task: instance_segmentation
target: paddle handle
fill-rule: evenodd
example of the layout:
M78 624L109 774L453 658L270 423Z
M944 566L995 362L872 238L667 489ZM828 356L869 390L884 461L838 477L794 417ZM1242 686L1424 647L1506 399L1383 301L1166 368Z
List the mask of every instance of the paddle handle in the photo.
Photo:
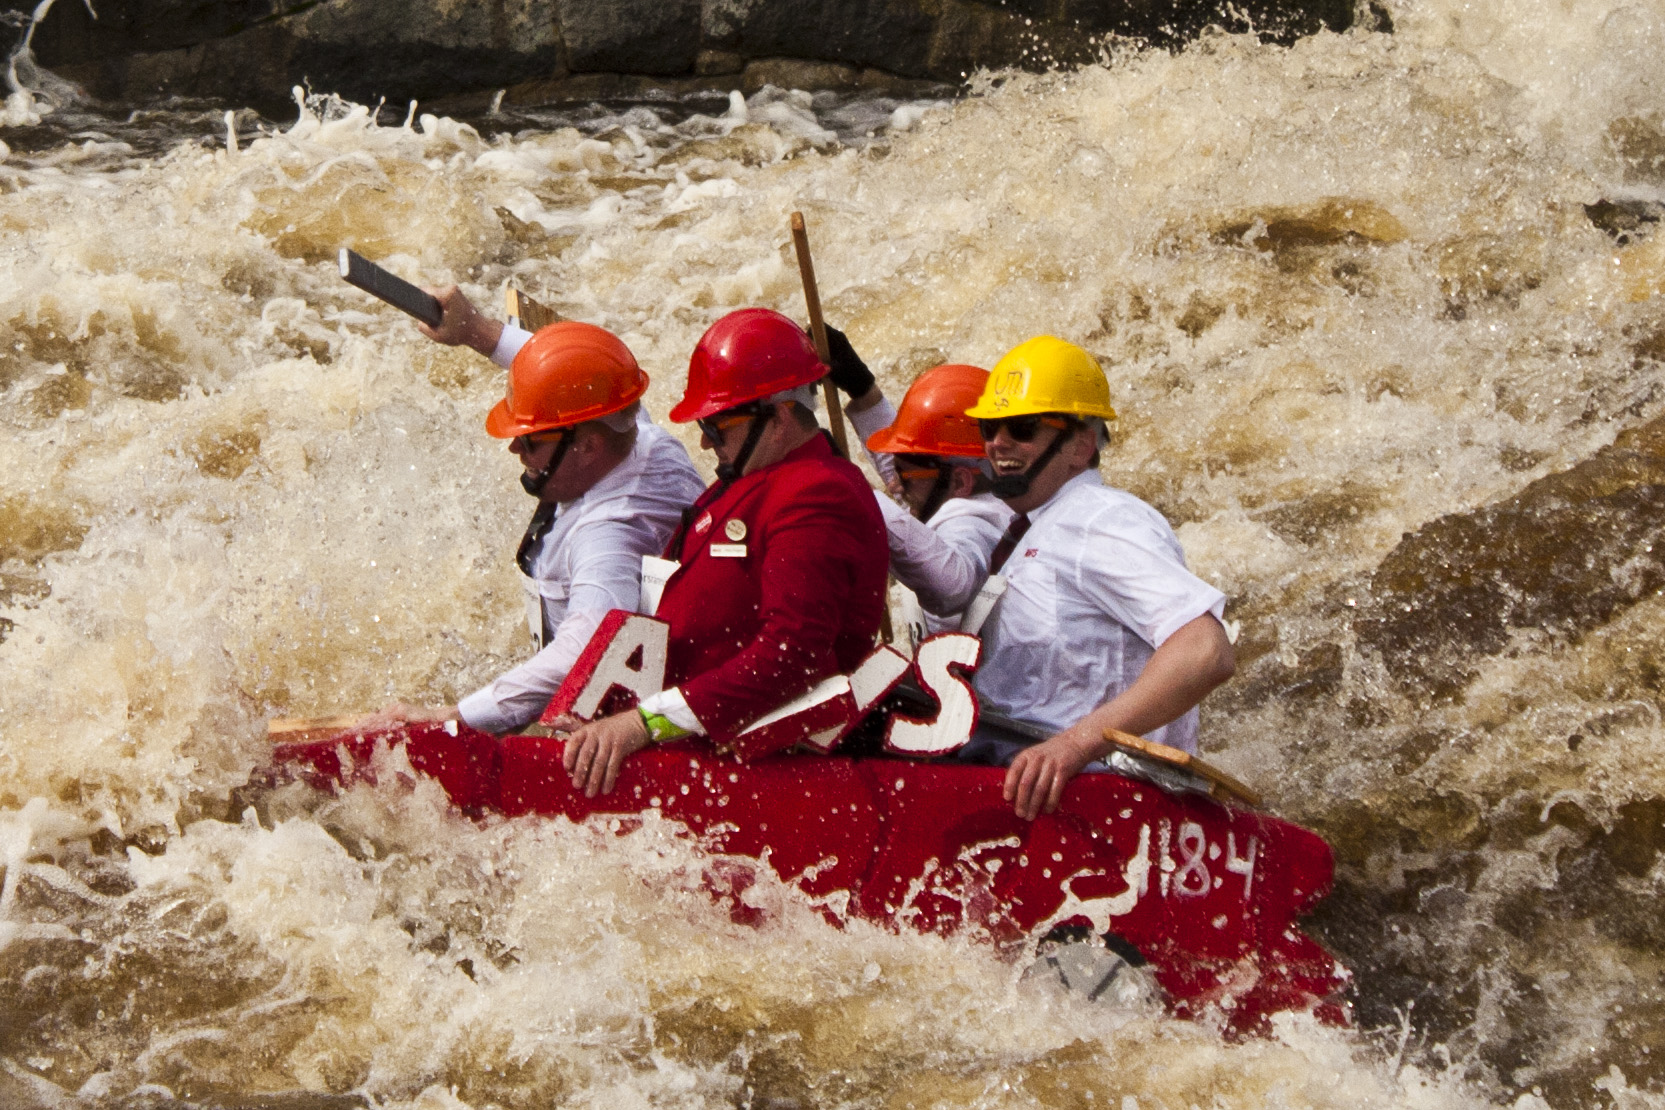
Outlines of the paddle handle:
M517 326L529 332L535 332L544 326L560 321L559 314L511 285L505 290L505 301L506 315L513 319Z
M789 219L810 321L812 339L819 358L830 367L830 352L807 235L805 220L801 211L794 211ZM832 381L828 378L822 381L831 432L841 454L848 459L850 455L841 402Z
M1146 740L1141 737L1114 729L1105 729L1104 737L1120 748L1190 772L1210 782L1212 793L1229 795L1258 809L1263 805L1262 795L1222 770L1185 751Z

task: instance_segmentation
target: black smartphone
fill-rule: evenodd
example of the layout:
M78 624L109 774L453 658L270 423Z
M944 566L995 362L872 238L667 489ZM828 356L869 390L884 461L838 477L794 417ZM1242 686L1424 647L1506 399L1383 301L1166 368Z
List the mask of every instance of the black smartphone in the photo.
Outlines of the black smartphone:
M442 319L442 308L437 299L348 248L341 248L339 259L341 276L348 282L432 327L437 327Z

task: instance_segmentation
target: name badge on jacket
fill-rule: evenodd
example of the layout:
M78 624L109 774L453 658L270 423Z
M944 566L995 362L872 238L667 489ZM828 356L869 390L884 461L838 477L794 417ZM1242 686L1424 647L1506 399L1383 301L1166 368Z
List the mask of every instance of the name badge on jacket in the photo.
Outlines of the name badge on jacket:
M709 551L712 557L722 558L723 557L742 558L747 555L747 545L743 543L712 543L709 547Z

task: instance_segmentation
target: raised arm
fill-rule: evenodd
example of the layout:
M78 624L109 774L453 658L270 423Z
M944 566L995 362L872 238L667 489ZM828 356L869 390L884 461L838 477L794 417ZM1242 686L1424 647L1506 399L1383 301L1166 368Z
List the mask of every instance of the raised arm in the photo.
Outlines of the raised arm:
M450 346L465 345L488 357L493 357L506 325L482 314L455 285L424 289L439 301L443 315L438 327L431 327L424 323L417 323L418 330L432 340Z
M932 529L886 496L877 497L885 521L893 575L904 585L914 591L925 611L944 617L964 610L987 578L991 554L1003 529L986 518L968 514L943 521L940 528Z

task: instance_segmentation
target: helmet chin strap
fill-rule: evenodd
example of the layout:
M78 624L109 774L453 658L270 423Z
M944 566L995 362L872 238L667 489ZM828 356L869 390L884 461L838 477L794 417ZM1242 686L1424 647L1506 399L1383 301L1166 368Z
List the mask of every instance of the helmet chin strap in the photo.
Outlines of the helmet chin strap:
M746 438L737 452L733 461L729 463L720 463L716 470L719 481L726 485L736 480L745 473L745 469L774 413L772 406L765 405L751 420Z
M998 498L1005 500L1022 497L1028 493L1034 477L1044 470L1061 449L1065 441L1074 430L1067 427L1057 433L1050 444L1024 471L1010 474L1002 474L997 471L991 483L991 492Z
M519 478L520 483L527 494L541 500L545 488L562 461L574 437L574 432L570 428L562 437L546 466L535 472L523 472Z

